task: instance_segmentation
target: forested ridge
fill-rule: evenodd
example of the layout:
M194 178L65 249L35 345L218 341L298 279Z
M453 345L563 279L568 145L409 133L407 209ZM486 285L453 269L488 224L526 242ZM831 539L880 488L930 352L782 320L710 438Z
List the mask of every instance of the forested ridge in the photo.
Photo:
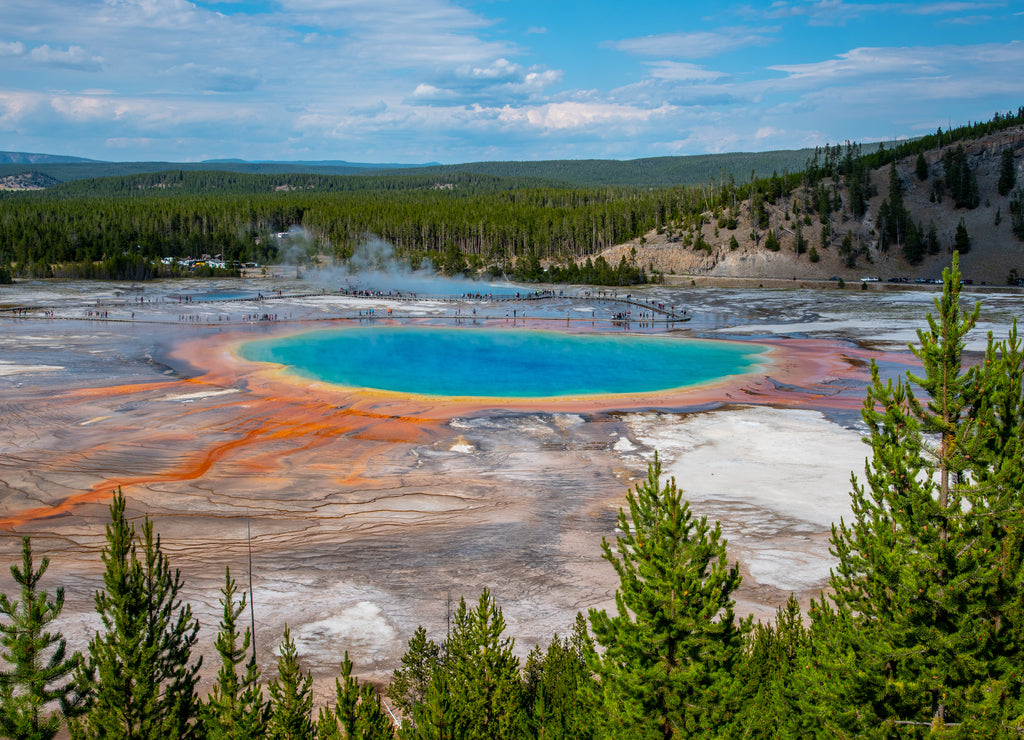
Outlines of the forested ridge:
M915 219L901 196L906 187L895 166L918 156L917 178L930 180L933 201L951 196L956 209L975 209L979 201L977 182L961 143L1024 125L1024 111L995 115L991 121L963 126L892 146L865 147L851 142L810 151L803 168L739 178L722 170L700 184L638 187L644 169L661 172L662 159L634 160L633 185L564 185L570 170L586 183L622 162L480 163L456 172L451 167L341 176L316 173L253 174L227 171L172 170L68 182L42 191L0 193L0 281L16 277L105 277L137 280L169 274L159 259L216 257L227 262L272 263L284 258L303 260L320 254L344 261L371 234L394 244L397 254L418 265L425 259L446 272L490 271L523 279L575 282L642 282L654 277L649 266L623 257L618 265L596 265L600 251L655 232L686 249L711 251L710 232L730 235L732 250L742 242L756 250L780 250L784 230L793 235L793 249L815 261L819 250L834 247L850 267L871 251L897 250L910 265L941 249L935 226ZM1024 239L1024 195L1017 183L1014 149L1005 149L1006 191L1000 178L999 191L1015 234ZM871 219L868 236L850 232L851 220L862 223L875 190L870 172L889 166L888 196ZM298 227L307 238L285 244L277 234ZM956 251L968 251L971 235L964 229L956 235ZM922 165L924 152L942 151L939 167Z
M804 149L746 153L655 157L630 160L562 160L477 162L443 165L382 165L326 162L273 162L211 161L187 163L149 162L54 161L6 163L0 157L0 176L34 171L43 173L60 181L67 181L168 171L218 171L255 174L273 174L304 173L322 175L388 174L437 176L458 173L484 174L509 178L525 178L557 181L560 186L593 186L622 185L636 187L658 187L679 184L693 185L729 175L741 180L755 173L757 177L770 175L772 171L795 170L802 167L811 150Z
M812 150L806 149L761 152L643 158L625 161L611 160L568 160L479 162L455 165L438 165L398 171L403 173L444 174L464 172L496 175L509 178L532 177L558 181L563 186L591 187L595 186L670 187L676 185L699 185L717 179L747 180L751 177L765 177L776 171L793 171L801 169Z
M223 259L264 263L278 260L282 246L275 234L299 225L313 238L302 246L311 254L326 252L343 259L371 233L393 243L401 253L431 257L436 264L452 246L479 266L491 264L511 269L515 258L533 253L542 258L582 258L604 247L636 236L658 220L679 212L679 200L688 196L683 189L652 191L618 188L574 189L539 186L535 181L509 181L489 176L453 175L440 180L420 176L331 178L303 175L276 176L175 172L63 185L50 191L4 196L0 228L3 259L17 275L50 276L55 265L108 259L121 253L148 260L171 256L222 255Z
M53 627L64 603L61 589L52 598L40 585L49 561L36 566L30 538L23 539L22 562L11 569L20 597L0 599L0 732L11 738L52 738L66 722L73 738L563 738L1021 738L1024 732L1024 357L1015 325L1004 339L991 338L980 364L964 362L964 339L979 321L979 308L962 305L956 256L913 351L923 364L921 374L883 382L873 362L862 413L870 449L864 471L853 473L851 519L833 524L830 548L836 560L827 587L805 615L792 597L769 624L737 616L732 596L742 580L738 563L730 563L720 527L693 513L674 479L665 479L656 456L645 479L628 492L613 541L602 542L604 556L619 578L614 609L579 614L567 635L533 648L523 664L517 659L499 604L488 590L457 605L447 635L435 640L420 626L383 696L354 676L346 652L333 699L315 708L311 682L286 626L273 679L264 683L245 621L247 600L226 570L215 656L216 681L209 696L198 696L197 622L178 594L182 586L148 517L139 530L125 518L125 497L115 491L102 556L105 576L94 600L102 625L88 645L73 650Z
M179 170L192 171L217 171L256 174L287 174L296 172L323 175L349 175L378 170L355 166L318 164L253 163L226 161L176 163L172 162L108 162L98 161L76 162L48 162L37 163L0 163L0 175L10 175L33 171L41 173L63 182Z

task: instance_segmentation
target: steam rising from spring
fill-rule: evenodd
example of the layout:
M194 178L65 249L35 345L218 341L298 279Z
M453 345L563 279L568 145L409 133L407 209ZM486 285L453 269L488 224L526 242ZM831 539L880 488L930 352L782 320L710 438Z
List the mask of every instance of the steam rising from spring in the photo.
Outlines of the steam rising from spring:
M368 235L366 239L358 244L350 257L342 266L322 267L305 276L318 284L328 285L334 289L341 287L351 290L412 293L422 296L502 293L507 294L516 292L515 286L467 279L459 276L448 277L437 274L428 260L416 271L406 262L396 256L394 245L374 235Z
M280 262L285 265L305 265L310 259L311 255L315 252L316 240L313 235L300 225L292 225L287 232L279 234L277 239Z

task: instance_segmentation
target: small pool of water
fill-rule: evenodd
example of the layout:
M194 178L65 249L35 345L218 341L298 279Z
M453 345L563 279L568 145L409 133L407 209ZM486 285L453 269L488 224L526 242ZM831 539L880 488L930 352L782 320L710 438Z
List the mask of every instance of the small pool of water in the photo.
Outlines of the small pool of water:
M236 300L251 300L259 297L259 293L255 292L250 292L227 291L223 292L216 292L188 295L189 300L196 302L227 301Z
M244 343L239 352L247 360L281 364L303 377L353 387L438 396L522 398L644 393L705 384L733 375L751 372L766 359L764 345L726 341L628 335L570 334L551 331L412 327L375 327L334 329Z

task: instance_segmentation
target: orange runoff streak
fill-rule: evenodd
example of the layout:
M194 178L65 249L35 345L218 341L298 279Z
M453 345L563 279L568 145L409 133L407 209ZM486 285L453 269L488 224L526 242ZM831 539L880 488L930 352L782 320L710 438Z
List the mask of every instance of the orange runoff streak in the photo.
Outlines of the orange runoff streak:
M217 463L244 449L258 450L263 446L284 441L302 441L301 445L288 451L288 454L318 448L342 437L385 442L392 444L412 444L425 441L440 427L432 421L397 418L391 415L348 409L339 409L324 403L298 403L276 399L263 399L258 412L260 418L252 419L252 398L244 404L236 404L237 411L246 415L245 419L236 417L237 426L249 426L238 438L216 443L194 455L187 461L169 470L152 474L107 479L93 485L89 491L69 496L56 505L37 507L0 519L0 529L10 530L25 524L70 514L78 506L106 501L114 489L158 483L196 480L208 474ZM364 470L374 450L362 450L355 460L346 460L346 466L355 463L347 480L354 483L360 480L356 471ZM187 413L197 413L208 409L192 409Z

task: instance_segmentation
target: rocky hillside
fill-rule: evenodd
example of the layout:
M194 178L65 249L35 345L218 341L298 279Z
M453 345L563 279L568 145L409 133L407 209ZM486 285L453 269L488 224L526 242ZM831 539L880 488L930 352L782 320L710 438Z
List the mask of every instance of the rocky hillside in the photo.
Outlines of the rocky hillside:
M1013 192L1003 197L998 191L1002 153L1007 146L1013 150L1017 192L1024 187L1024 128L1018 127L962 143L969 168L977 178L979 205L974 208L956 208L952 197L932 198L932 193L945 177L942 148L925 152L928 174L924 181L917 177L916 156L897 161L896 169L902 184L904 205L913 220L926 230L934 223L940 249L916 265L909 264L896 244L880 250L877 217L890 189L889 165L870 172L873 195L868 199L866 212L859 219L851 216L849 187L844 182L822 181L842 199L842 206L826 217L832 234L822 241L822 220L809 206L814 193L807 187L799 187L767 207L768 227L752 230L750 203L740 203L735 211L736 228L721 228L715 214L708 212L699 232L672 233L672 229L653 231L641 238L606 250L602 255L613 265L623 256L669 275L826 280L834 275L849 281L870 275L884 281L894 278L938 278L950 259L958 225L962 218L970 239L970 249L960 257L963 275L977 283L1005 285L1012 270L1024 278L1024 242L1013 235L1009 208ZM860 252L851 260L839 253L846 234ZM771 251L765 247L768 229L778 236L780 251ZM798 221L808 251L798 255L795 248ZM818 261L812 263L810 247L817 253Z
M4 176L0 176L0 190L40 190L58 184L56 179L48 175L37 172L26 172L22 173Z

